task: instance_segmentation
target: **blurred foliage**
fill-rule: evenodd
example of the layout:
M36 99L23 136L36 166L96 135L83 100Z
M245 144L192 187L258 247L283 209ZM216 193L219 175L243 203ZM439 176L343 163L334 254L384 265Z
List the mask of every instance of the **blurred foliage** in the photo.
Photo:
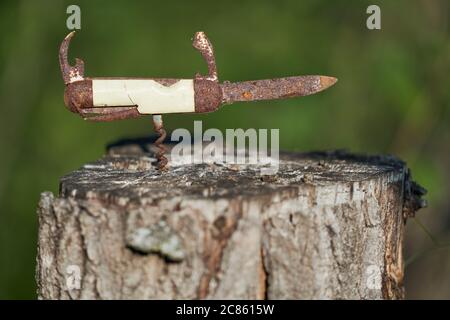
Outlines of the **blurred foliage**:
M41 191L49 190L57 194L59 177L101 156L107 143L125 137L147 136L152 132L151 118L99 124L85 122L65 109L62 98L64 89L57 58L59 44L66 34L66 9L69 4L79 4L82 12L82 27L73 42L70 54L85 59L87 76L192 77L196 71L205 72L206 66L198 53L191 48L191 38L195 31L205 30L214 45L220 79L233 81L303 74L320 74L338 76L339 84L319 95L285 101L237 104L208 115L169 115L164 118L169 129L181 127L192 129L194 119L204 120L204 128L280 128L281 149L299 151L342 148L365 153L392 153L407 161L416 180L429 190L430 208L420 211L419 217L437 238L450 243L449 158L450 139L449 98L450 55L449 22L449 2L445 0L376 0L382 11L382 31L370 31L365 26L367 6L373 1L321 1L315 0L293 1L65 1L3 1L0 5L0 25L3 31L0 50L0 298L35 298L34 276L37 232L36 206ZM407 292L409 298L450 298L450 250L434 250L414 261L406 270ZM412 222L408 222L407 257L433 246L428 237Z

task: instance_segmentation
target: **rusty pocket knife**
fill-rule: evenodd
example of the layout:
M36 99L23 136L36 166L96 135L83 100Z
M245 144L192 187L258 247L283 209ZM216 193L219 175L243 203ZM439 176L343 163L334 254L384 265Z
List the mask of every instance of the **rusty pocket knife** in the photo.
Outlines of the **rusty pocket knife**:
M59 61L65 85L64 101L69 110L80 115L85 119L95 121L110 121L137 117L141 115L153 115L153 124L160 137L155 143L161 150L158 157L162 169L168 161L163 157L164 150L161 144L166 135L162 123L162 114L171 113L202 113L216 111L221 105L241 101L248 101L282 99L310 95L326 89L336 83L337 79L333 77L323 76L300 76L261 80L230 83L230 82L219 83L213 49L211 44L204 32L196 32L193 41L193 47L199 50L207 64L208 72L206 76L198 74L192 79L154 78L104 78L98 77L92 78L84 76L84 62L77 58L74 67L68 63L68 47L75 32L71 32L65 38L60 46Z

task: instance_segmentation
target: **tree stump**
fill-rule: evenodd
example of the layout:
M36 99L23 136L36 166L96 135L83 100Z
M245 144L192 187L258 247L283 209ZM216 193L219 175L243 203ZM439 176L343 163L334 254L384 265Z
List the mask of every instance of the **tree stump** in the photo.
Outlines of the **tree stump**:
M254 167L218 164L181 165L160 173L152 164L151 152L144 143L130 144L112 147L106 156L61 178L59 198L48 192L42 193L39 205L39 231L37 265L38 296L42 299L393 299L404 297L402 244L406 219L425 203L420 199L424 191L410 179L409 171L401 160L386 156L359 156L343 152L281 153L279 172L273 176L260 176Z

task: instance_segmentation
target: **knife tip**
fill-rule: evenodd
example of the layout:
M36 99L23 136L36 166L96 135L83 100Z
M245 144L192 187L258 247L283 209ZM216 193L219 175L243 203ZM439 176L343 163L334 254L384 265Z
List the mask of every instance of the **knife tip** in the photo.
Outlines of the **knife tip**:
M321 90L324 90L334 85L338 80L338 79L334 77L324 76L320 76L320 84Z

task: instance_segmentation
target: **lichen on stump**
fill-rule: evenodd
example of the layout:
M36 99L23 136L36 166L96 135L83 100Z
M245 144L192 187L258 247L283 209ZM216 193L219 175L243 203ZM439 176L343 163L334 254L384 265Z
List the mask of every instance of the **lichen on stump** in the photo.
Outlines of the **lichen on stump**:
M108 155L61 178L59 197L47 192L42 194L38 209L39 225L37 280L39 297L43 299L276 299L390 299L404 297L402 244L406 219L425 203L421 199L424 190L410 180L409 172L404 163L393 157L377 156L357 156L343 152L313 153L281 153L279 171L275 176L262 177L254 167L210 164L184 165L170 168L168 172L160 172L153 167L150 155L131 142L127 145L111 148ZM74 265L79 271L79 287L69 286L67 280Z

